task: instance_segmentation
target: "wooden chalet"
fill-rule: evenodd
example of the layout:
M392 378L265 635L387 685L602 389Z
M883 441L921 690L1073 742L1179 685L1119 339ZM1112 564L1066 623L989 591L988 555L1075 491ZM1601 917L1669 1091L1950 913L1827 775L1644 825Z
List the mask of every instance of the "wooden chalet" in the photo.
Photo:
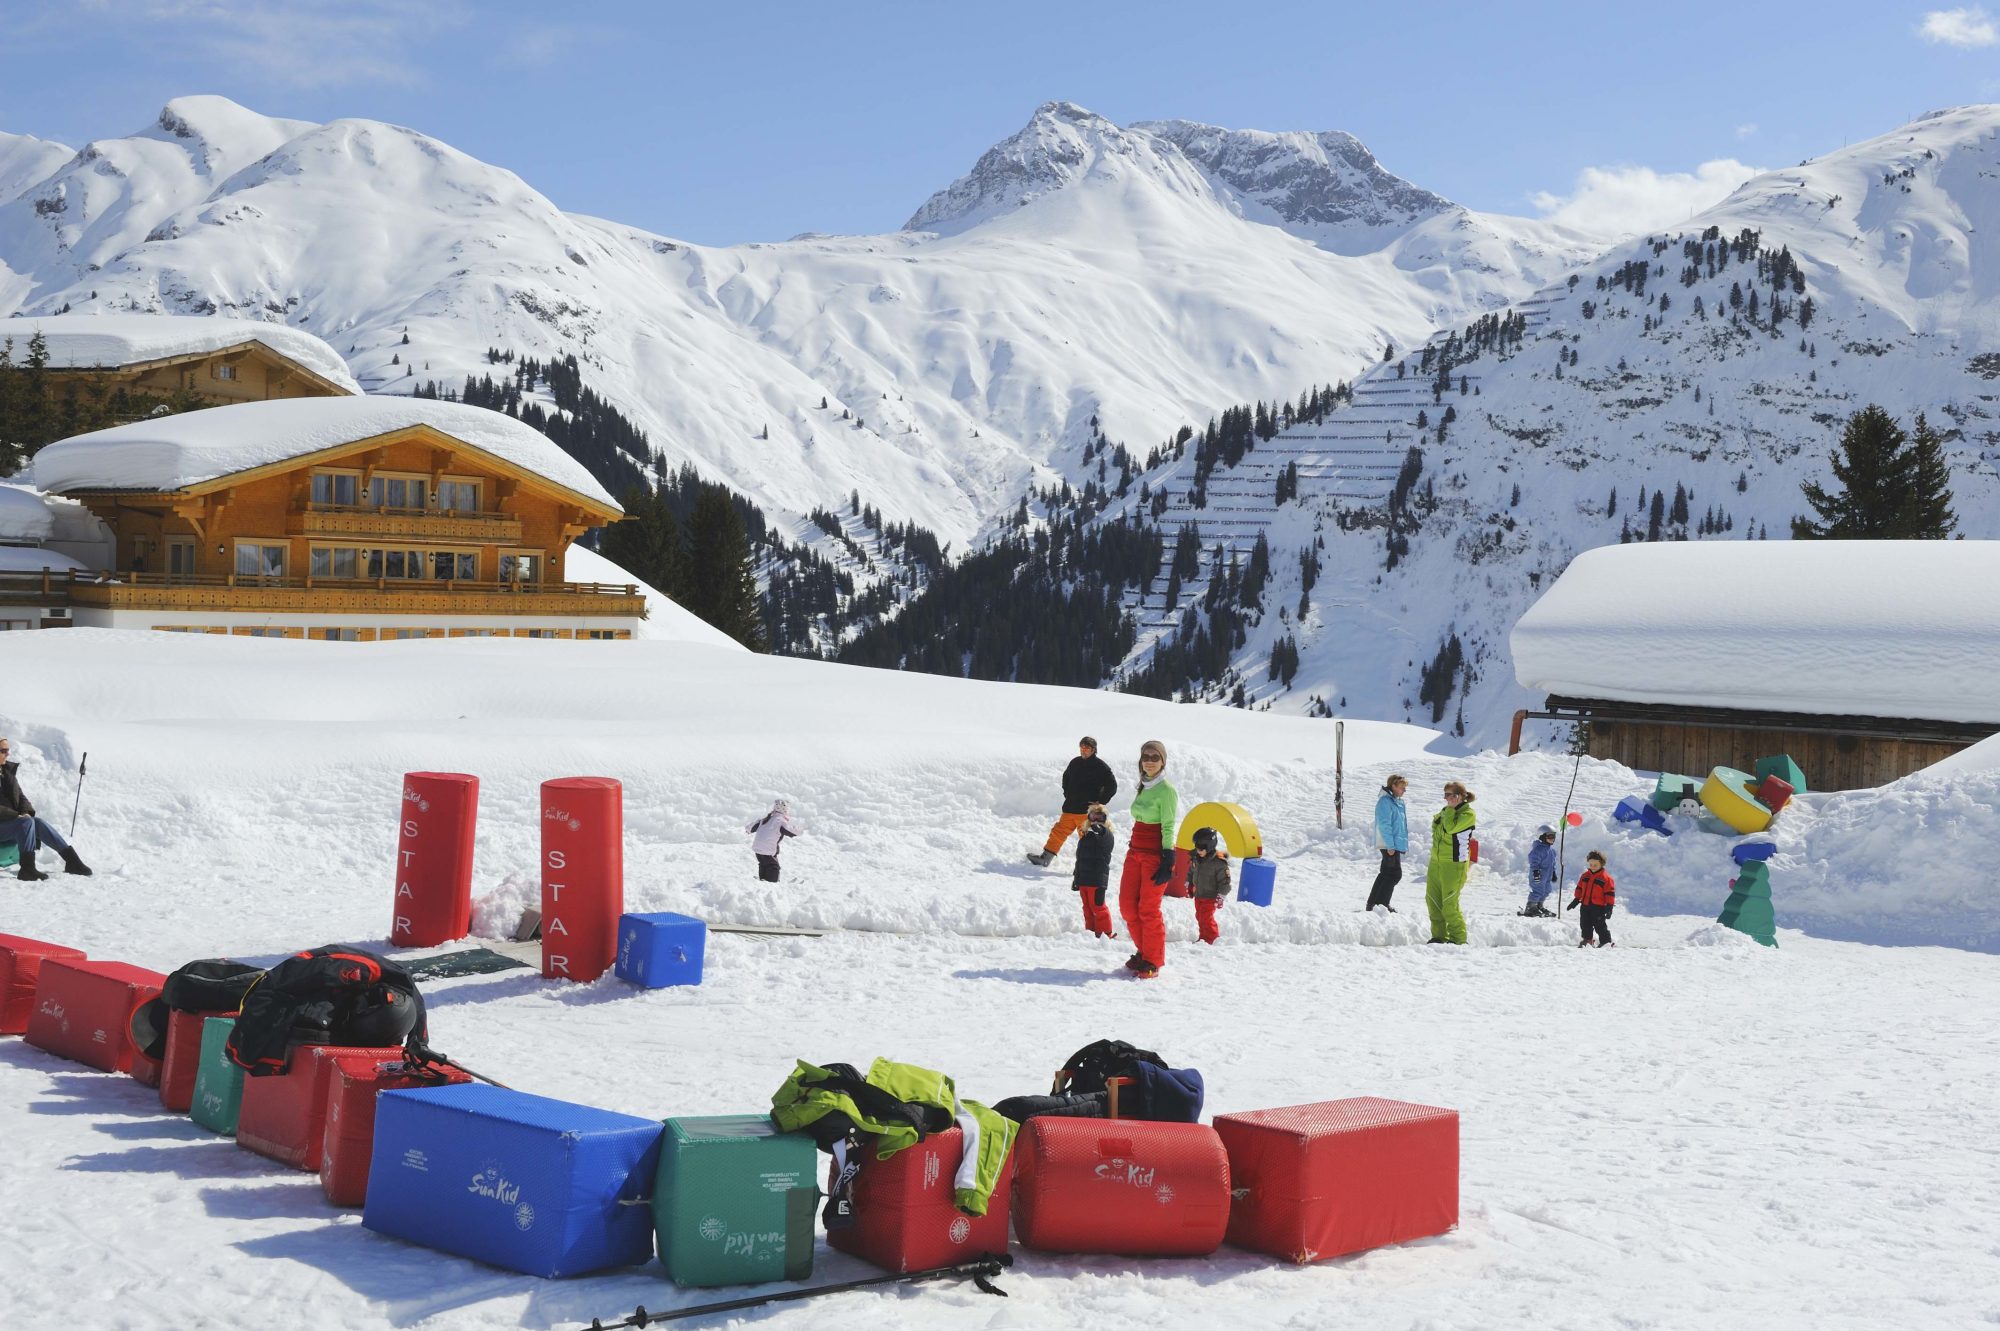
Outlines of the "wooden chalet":
M563 581L564 556L578 536L621 517L623 511L584 469L543 435L504 415L458 404L402 398L344 397L252 403L148 420L57 442L36 454L35 479L43 490L78 500L107 525L116 540L115 569L48 577L50 593L64 596L75 625L342 640L477 636L628 639L645 609L637 587Z
M47 359L42 372L56 393L73 384L95 390L108 400L123 394L136 418L148 403L191 398L207 406L279 399L354 395L361 391L338 356L320 340L297 329L249 320L135 315L67 315L0 320L0 343L7 343L12 365L26 365L31 345L39 339Z

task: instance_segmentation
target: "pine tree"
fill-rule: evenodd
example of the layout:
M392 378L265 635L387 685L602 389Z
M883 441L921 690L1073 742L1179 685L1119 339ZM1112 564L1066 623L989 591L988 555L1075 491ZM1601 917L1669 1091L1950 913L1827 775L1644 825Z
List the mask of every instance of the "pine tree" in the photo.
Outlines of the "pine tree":
M1802 490L1817 519L1798 517L1793 522L1794 539L1852 539L1907 540L1948 538L1955 530L1949 468L1937 437L1922 414L1918 415L1915 438L1906 436L1900 425L1879 406L1872 403L1849 418L1837 451L1829 456L1837 488L1829 490L1809 480Z
M685 601L684 556L679 525L656 489L634 486L627 490L621 501L628 518L607 527L601 540L601 554L626 571L676 601Z
M765 647L751 553L742 520L728 491L716 485L704 488L690 519L687 573L687 608L746 647L760 651Z

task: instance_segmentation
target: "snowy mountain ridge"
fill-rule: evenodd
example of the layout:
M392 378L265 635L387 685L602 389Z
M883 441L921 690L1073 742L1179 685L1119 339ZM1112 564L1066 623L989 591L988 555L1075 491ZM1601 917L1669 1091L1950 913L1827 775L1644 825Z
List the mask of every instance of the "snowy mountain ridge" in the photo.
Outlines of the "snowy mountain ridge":
M315 125L260 116L220 97L178 97L141 133L96 141L0 201L0 313L106 310L228 314L286 322L326 338L371 391L397 392L486 372L489 346L542 358L576 353L587 381L644 429L671 466L687 461L805 529L809 510L858 489L891 519L917 522L961 546L975 540L1031 486L1074 474L1094 416L1112 436L1143 441L1245 396L1276 396L1359 370L1388 338L1414 339L1438 321L1497 306L1556 275L1595 247L1528 222L1473 223L1422 253L1337 253L1252 219L1170 140L1061 103L1045 107L951 191L956 222L936 199L923 210L942 230L708 248L560 210L521 179L412 130L359 119ZM57 155L50 145L11 137L2 147L11 179L26 179Z

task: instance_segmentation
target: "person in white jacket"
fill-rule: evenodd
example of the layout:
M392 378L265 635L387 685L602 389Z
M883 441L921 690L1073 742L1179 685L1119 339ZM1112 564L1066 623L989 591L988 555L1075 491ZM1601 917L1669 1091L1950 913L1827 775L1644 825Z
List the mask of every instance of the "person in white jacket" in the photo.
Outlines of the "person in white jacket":
M753 834L753 851L756 857L760 881L779 882L779 850L784 839L800 835L800 830L789 817L789 805L786 799L777 799L768 814L746 826L746 832Z

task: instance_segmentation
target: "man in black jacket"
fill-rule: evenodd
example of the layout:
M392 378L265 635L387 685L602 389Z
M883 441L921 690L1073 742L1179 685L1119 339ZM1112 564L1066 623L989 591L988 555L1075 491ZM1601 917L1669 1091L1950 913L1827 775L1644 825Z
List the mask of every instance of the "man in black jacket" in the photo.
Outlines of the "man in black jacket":
M38 844L46 843L60 855L69 874L87 875L92 872L52 826L40 818L18 783L18 762L11 759L11 740L0 736L0 843L12 843L19 847L20 860L18 878L25 881L35 881L49 877L35 867Z
M1079 755L1068 763L1062 778L1063 801L1061 815L1053 826L1042 851L1026 856L1029 862L1040 867L1049 865L1069 837L1083 826L1089 806L1094 803L1108 804L1117 791L1117 782L1110 767L1097 756L1097 742L1089 735L1079 740Z

